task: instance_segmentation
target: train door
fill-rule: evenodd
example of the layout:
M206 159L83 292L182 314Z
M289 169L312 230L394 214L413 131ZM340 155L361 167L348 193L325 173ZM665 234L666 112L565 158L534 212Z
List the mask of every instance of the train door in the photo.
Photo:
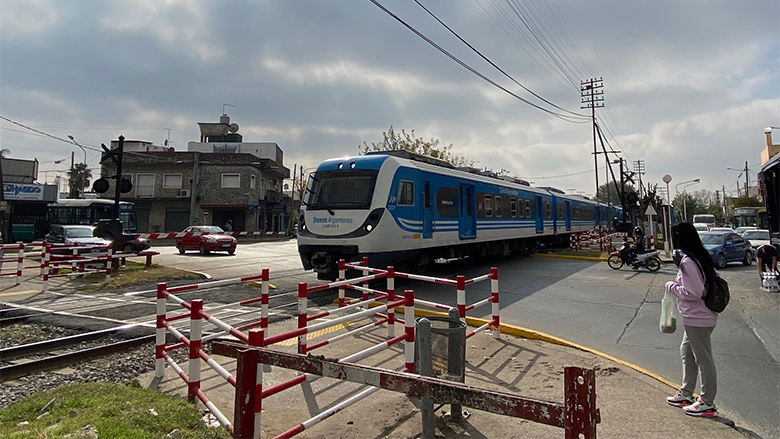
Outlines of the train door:
M565 215L565 229L568 231L572 230L571 229L571 205L570 201L566 200L564 204L565 206L564 217Z
M433 203L431 199L432 196L430 188L430 182L425 180L423 190L423 239L431 239L433 231Z
M460 184L459 191L459 239L471 239L476 237L476 217L475 200L474 185Z
M534 198L535 198L536 213L535 211L536 217L536 233L544 233L544 217L543 200L541 196L535 194Z
M559 221L562 215L559 215L560 211L560 206L557 197L553 196L552 195L551 208L552 223L553 229L553 234L558 234Z

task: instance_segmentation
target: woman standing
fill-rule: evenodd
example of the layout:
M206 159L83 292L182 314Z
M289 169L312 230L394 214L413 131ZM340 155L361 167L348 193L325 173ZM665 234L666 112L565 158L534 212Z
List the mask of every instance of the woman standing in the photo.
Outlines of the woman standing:
M703 298L707 292L707 285L711 285L716 275L712 260L708 252L703 246L695 228L690 223L680 223L672 228L673 245L684 253L676 279L665 284L666 289L676 296L679 310L684 327L684 335L680 349L683 368L683 377L681 389L675 396L667 398L667 402L673 406L682 407L685 413L692 416L713 417L718 414L714 402L717 391L717 377L711 346L711 334L717 322L717 314L706 307ZM695 402L693 395L699 373L701 373L701 396Z

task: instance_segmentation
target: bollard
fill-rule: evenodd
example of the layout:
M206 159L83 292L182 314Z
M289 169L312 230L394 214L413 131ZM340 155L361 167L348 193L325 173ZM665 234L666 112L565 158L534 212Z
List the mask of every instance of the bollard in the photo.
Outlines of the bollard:
M418 367L417 371L419 375L429 377L433 376L432 365L432 349L431 342L430 321L424 317L417 320L417 331ZM421 397L422 433L422 439L431 439L435 438L435 425L434 402L432 398Z
M462 326L459 317L459 312L455 309L450 309L448 313L450 322L449 327L451 331L448 338L448 374L452 377L461 377L460 382L465 382L465 326L462 333L455 331ZM450 411L451 417L455 419L463 419L462 404L451 404Z
M163 282L157 284L156 313L157 311L156 321L155 356L155 377L160 378L164 377L165 371L164 372L165 366L164 353L166 341L166 329L165 325L166 313L166 295L167 283Z

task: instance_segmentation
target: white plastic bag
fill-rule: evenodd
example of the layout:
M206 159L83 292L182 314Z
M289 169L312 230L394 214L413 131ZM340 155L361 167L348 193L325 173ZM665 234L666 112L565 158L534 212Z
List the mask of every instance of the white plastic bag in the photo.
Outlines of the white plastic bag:
M676 330L676 319L674 315L675 302L674 297L668 290L666 290L661 302L661 315L659 328L661 333L674 333Z

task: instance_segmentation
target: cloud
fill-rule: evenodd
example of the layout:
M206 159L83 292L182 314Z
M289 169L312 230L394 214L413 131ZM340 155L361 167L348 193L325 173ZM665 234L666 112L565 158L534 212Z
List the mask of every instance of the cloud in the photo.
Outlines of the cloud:
M2 39L11 41L22 39L28 40L33 39L40 43L44 43L47 36L56 30L60 24L61 14L55 2L44 0L30 0L26 1L4 1L2 5L2 13L0 13L0 29L2 29Z

